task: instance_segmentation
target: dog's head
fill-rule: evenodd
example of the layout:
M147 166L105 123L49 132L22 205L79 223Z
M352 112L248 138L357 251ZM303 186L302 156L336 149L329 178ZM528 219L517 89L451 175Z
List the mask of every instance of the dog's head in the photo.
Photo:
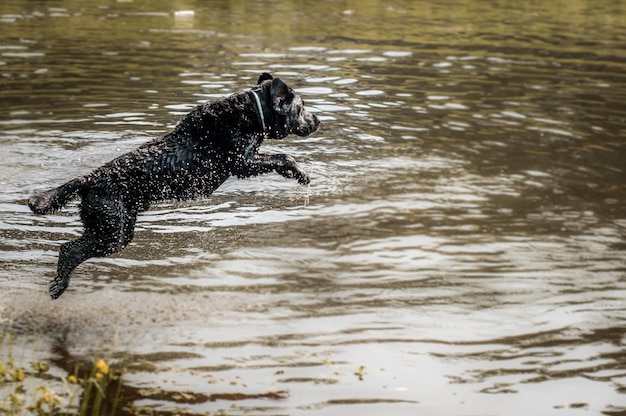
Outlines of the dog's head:
M267 116L264 121L267 125L267 131L270 139L281 139L290 134L295 134L303 137L311 134L318 130L320 123L319 119L313 114L305 109L302 97L297 94L279 78L273 78L269 73L263 73L260 77L258 81L259 92L262 110Z

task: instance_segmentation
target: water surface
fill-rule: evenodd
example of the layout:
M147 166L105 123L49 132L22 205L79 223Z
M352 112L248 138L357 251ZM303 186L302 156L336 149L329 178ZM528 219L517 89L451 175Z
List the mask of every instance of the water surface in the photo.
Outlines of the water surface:
M78 1L28 2L5 0L0 7L0 285L3 295L0 308L5 330L17 333L24 361L34 356L52 360L57 381L69 373L68 360L103 356L128 369L123 388L126 405L176 412L276 415L394 414L469 415L623 414L626 410L626 304L626 186L623 162L626 158L626 12L620 2L551 2L547 4L467 1L407 2L187 2L167 1L102 3ZM81 233L76 202L55 215L35 217L24 204L28 196L85 173L173 127L196 104L251 87L261 71L270 71L297 89L324 123L314 136L266 143L267 150L291 153L310 171L311 185L304 188L275 174L248 180L230 180L207 200L157 205L139 219L134 243L117 256L85 262L74 274L69 290L57 301L47 299L47 282L54 274L59 244Z

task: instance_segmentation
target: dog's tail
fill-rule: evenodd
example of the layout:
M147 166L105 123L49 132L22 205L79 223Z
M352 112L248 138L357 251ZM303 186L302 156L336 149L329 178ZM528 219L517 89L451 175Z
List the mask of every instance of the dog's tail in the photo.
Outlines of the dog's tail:
M82 188L85 183L85 177L80 177L72 180L57 188L40 193L29 198L28 205L34 213L43 215L52 213L60 209L67 204L70 200L74 198Z

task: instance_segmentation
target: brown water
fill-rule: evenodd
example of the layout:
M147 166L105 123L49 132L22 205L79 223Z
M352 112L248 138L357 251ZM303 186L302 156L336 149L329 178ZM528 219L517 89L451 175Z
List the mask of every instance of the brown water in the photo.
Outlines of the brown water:
M123 388L124 404L165 411L243 415L567 415L626 414L626 4L612 1L512 2L501 1L217 2L151 1L120 2L3 0L0 6L0 311L6 331L17 332L23 358L40 357L54 361L51 384L68 375L70 360L102 356L128 369ZM69 290L57 301L47 299L47 281L54 275L58 245L80 233L76 204L55 215L36 217L25 206L26 197L82 174L168 130L195 104L250 87L262 71L271 71L299 90L324 124L315 136L268 143L266 148L291 153L311 172L311 187L301 187L276 175L227 183L207 200L156 206L140 218L134 243L118 256L86 262L74 274Z

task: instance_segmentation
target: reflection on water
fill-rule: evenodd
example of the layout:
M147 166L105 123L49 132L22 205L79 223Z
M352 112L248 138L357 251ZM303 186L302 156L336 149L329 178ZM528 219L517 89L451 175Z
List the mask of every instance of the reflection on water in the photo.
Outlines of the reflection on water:
M26 357L38 355L55 360L57 379L68 374L66 355L82 358L105 354L128 370L122 394L127 403L161 410L239 414L417 414L620 414L626 411L624 241L626 226L624 117L626 17L621 3L580 1L515 6L507 2L434 2L284 3L214 2L193 7L173 1L96 4L67 0L53 4L6 1L0 5L1 142L0 163L0 283L4 294L0 309L5 325L20 334ZM81 232L75 204L52 216L34 217L23 203L29 195L83 173L168 130L195 104L250 87L261 70L283 77L300 91L324 124L315 136L268 143L267 148L291 153L309 169L313 183L304 188L274 175L242 181L230 180L206 201L159 205L140 218L134 243L118 256L87 262L76 271L69 291L56 302L47 301L46 284L54 271L59 243Z

